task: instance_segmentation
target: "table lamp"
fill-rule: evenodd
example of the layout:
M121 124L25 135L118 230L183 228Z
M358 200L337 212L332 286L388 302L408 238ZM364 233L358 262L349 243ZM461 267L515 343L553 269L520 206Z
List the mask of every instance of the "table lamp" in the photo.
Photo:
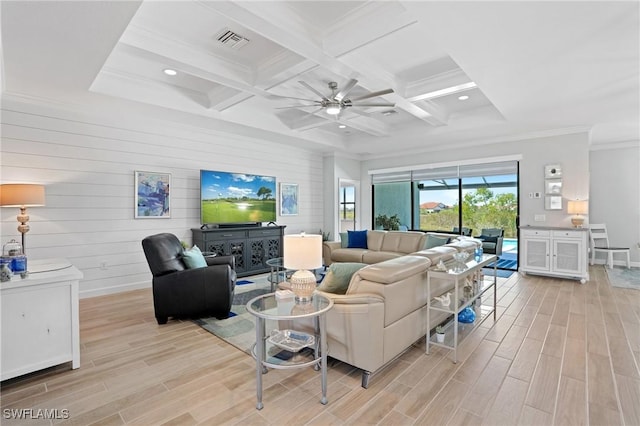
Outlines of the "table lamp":
M35 184L2 184L0 187L0 206L5 207L16 207L20 208L20 212L16 218L20 224L17 229L22 235L22 249L25 253L25 235L30 229L28 225L29 217L25 208L35 206L45 206L45 193L43 185Z
M316 278L314 272L310 271L322 267L322 235L308 235L302 232L301 234L285 235L283 244L284 258L283 264L285 268L297 271L290 277L291 288L298 302L309 302L316 287Z
M570 200L567 205L568 213L575 215L571 219L573 226L577 228L581 228L583 224L584 220L584 215L588 213L588 201L584 200Z

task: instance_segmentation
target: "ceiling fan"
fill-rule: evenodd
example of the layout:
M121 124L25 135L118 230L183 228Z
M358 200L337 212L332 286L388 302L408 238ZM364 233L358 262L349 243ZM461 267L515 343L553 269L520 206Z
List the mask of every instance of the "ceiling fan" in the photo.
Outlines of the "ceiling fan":
M346 97L357 83L357 80L351 78L343 88L339 90L337 82L329 82L328 87L331 91L330 95L326 96L304 81L299 81L300 84L321 98L318 100L280 96L283 98L294 99L313 103L305 105L293 105L276 109L316 107L317 109L308 114L313 114L324 109L327 114L332 115L338 115L347 108L356 107L383 107L392 108L396 104L387 102L359 102L364 100L395 92L392 88L370 93L353 98Z

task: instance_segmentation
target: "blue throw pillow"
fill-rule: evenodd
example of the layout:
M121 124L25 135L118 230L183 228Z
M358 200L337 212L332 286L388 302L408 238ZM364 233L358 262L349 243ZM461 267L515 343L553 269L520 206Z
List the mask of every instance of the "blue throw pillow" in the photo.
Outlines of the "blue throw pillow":
M352 231L348 231L348 248L358 248L367 249L367 230L357 231Z
M317 288L318 290L335 294L345 294L348 288L352 276L356 271L368 265L361 263L344 262L342 263L332 263L329 268L321 284Z
M183 255L183 259L187 268L190 269L206 267L207 265L206 261L201 251L198 247L194 245L191 249L185 250Z

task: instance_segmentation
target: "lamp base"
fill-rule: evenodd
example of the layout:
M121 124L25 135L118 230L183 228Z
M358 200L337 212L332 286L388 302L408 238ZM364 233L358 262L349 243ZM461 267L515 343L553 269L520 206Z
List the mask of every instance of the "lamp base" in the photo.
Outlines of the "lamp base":
M571 218L572 225L576 228L581 228L583 227L584 219L583 217L579 216L575 216Z
M310 302L312 295L316 288L316 279L315 274L307 270L298 270L290 277L291 289L295 295L296 302Z

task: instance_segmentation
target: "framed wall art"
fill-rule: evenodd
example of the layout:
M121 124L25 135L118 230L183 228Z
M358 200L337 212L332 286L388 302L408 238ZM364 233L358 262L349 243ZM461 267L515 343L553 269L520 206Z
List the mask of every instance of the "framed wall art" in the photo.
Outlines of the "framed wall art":
M298 215L298 184L286 183L280 183L280 216L294 216Z
M170 208L170 194L171 174L160 172L135 171L135 181L134 185L135 191L135 211L134 216L136 219L149 218L170 218L171 211Z

